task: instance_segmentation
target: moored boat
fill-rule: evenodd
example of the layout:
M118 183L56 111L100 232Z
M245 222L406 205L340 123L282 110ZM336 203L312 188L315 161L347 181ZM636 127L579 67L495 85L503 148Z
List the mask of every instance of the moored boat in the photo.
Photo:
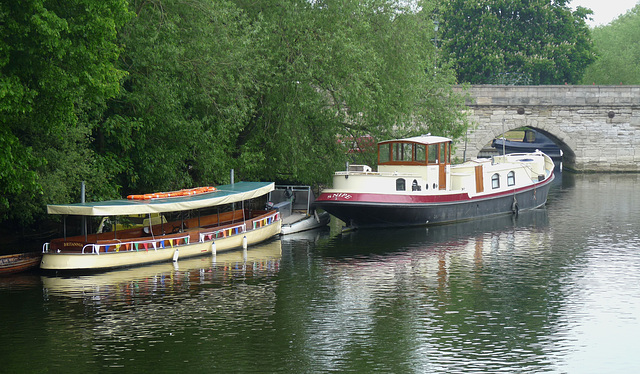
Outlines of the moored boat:
M451 164L452 139L428 135L417 137L385 141L378 143L378 170L374 172L368 165L350 165L346 171L335 172L332 188L324 190L315 203L353 228L363 227L408 226L440 224L461 221L537 208L545 204L551 183L554 178L554 164L550 157L539 151L498 156L487 159L475 159L456 165Z
M519 153L529 153L538 150L544 153L556 162L562 162L563 152L549 137L536 130L528 128L524 130L524 134L522 140L517 141L504 138L497 138L492 141L492 147L497 150L500 154Z
M38 266L40 262L42 257L42 253L32 252L22 253L6 255L0 256L0 275L17 273L29 270Z
M40 277L43 286L47 291L49 295L65 296L92 295L103 293L110 288L118 289L123 285L141 282L146 284L161 283L165 286L170 282L181 283L186 282L197 284L201 281L202 273L207 272L209 278L222 275L240 272L247 277L255 274L274 273L279 269L282 252L280 239L272 239L254 246L248 250L235 250L219 253L214 256L200 256L181 260L176 263L163 262L132 268L117 269L79 277L61 277L49 275L44 275ZM170 276L179 272L182 276ZM123 287L129 289L137 289L137 287Z
M270 193L269 200L273 203L275 208L281 213L282 223L281 235L288 235L318 228L326 226L330 221L330 214L327 212L318 212L315 208L315 196L310 186L280 185L276 185L275 190Z
M148 219L148 226L139 226L124 230L59 238L43 245L41 269L59 271L91 271L139 265L201 255L215 251L220 252L243 247L264 241L280 233L282 223L279 212L264 208L267 194L274 189L274 182L239 182L229 185L219 186L214 190L203 193L142 199L125 199L100 202L59 205L48 205L48 213L92 217L163 213L183 215L177 220L153 224L154 220Z

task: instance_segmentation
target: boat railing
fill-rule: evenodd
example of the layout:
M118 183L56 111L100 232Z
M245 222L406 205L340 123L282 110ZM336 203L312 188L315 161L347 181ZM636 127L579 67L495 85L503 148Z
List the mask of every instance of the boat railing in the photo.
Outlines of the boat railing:
M409 177L418 177L422 175L418 173L402 172L393 171L395 172L365 172L343 171L336 171L334 175L341 176L354 176L365 175L370 176L395 177L401 175Z
M45 243L43 245L42 253L47 253L49 252L50 244L49 242Z
M165 248L169 246L172 248L181 245L185 245L189 244L190 235L183 235L185 236L180 236L168 238L162 238L147 240L139 240L123 242L107 243L90 243L85 245L82 249L82 254L94 254L99 255L102 248L104 247L104 252L107 253L112 246L113 248L112 252L127 251L137 251L144 250L148 251L150 249L156 250Z
M199 235L199 241L201 242L218 239L219 238L224 238L230 236L241 234L246 232L246 223L228 227L220 228L216 230L205 232L201 232Z
M274 213L262 218L257 220L253 220L253 229L255 229L269 225L275 222L280 220L280 213L278 212L274 212Z

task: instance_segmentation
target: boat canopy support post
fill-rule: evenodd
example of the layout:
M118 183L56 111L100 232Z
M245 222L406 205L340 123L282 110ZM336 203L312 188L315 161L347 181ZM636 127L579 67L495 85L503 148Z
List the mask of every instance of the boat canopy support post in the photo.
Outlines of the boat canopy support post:
M87 217L83 215L82 218L82 224L81 229L82 233L85 237L85 241L87 241ZM85 181L81 181L81 203L85 203Z

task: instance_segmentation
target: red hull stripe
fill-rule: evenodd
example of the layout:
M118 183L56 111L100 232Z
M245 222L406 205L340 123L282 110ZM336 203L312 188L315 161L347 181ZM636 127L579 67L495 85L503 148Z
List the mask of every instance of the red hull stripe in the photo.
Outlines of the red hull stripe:
M538 188L548 183L552 180L551 176L543 181L530 186L522 187L514 190L502 191L498 193L491 193L481 194L470 198L468 193L461 193L441 195L396 194L368 193L321 193L316 201L319 202L325 201L332 202L336 201L347 202L394 204L421 204L450 203L488 199L509 195Z

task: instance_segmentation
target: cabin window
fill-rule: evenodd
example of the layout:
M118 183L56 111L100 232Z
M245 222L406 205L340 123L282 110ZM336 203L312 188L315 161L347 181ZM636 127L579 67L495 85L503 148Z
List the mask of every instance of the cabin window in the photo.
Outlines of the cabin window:
M512 186L515 185L515 173L514 171L510 171L507 176L507 184L508 186Z
M439 159L441 163L446 163L447 158L446 155L446 143L441 143L440 146L440 157Z
M415 147L415 154L414 161L418 162L423 163L426 161L426 146L423 144L416 144Z
M379 163L385 163L390 161L390 146L389 142L384 144L380 144L379 147Z
M414 179L412 183L412 191L421 191L421 187L418 183L416 179Z
M412 161L413 150L412 143L393 143L393 161Z
M396 190L399 191L405 191L406 189L405 183L405 179L401 178L398 178L396 181Z
M535 142L536 134L532 131L525 131L525 142L530 143L531 143Z
M429 144L428 147L428 163L431 164L437 164L438 162L438 144Z
M448 143L442 143L442 145L441 147L445 149L443 156L441 159L443 163L451 164L451 142L446 142Z
M495 175L494 173L491 179L492 183L492 188L495 189L499 188L500 186L499 174L497 172Z

